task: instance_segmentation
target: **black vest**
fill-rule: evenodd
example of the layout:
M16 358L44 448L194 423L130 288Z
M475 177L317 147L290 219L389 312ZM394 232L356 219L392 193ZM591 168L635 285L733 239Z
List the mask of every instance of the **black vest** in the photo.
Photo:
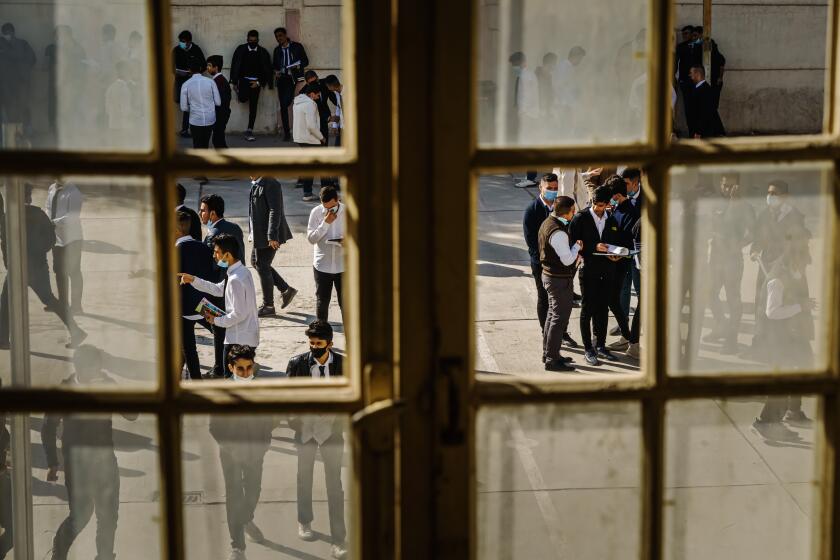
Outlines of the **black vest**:
M556 252L549 242L552 235L558 231L563 231L568 236L568 225L563 223L551 214L541 225L538 235L538 240L541 264L543 273L549 276L555 277L570 278L574 276L576 269L576 262L569 265L563 264Z

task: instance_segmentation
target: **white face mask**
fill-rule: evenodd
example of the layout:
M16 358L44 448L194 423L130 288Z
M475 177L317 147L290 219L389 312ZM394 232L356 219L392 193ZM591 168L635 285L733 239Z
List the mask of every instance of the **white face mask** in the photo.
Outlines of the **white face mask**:
M253 374L249 377L241 377L235 374L232 377L234 381L239 382L248 382L252 381L256 378Z
M3 34L2 36L5 40L10 41L13 39L14 35L10 34Z
M780 201L778 196L768 194L766 198L766 202L769 207L773 207L774 208L780 205Z

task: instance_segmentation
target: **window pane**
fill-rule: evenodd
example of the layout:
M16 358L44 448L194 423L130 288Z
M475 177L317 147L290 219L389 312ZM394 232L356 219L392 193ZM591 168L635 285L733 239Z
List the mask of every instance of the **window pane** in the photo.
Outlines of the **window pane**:
M664 556L673 560L762 558L766 559L815 558L814 528L820 518L819 491L822 481L817 471L816 437L821 429L816 397L773 397L748 397L730 400L700 400L670 402L667 408L665 523Z
M13 25L12 39L6 38L11 29L3 27L4 38L0 38L0 62L3 68L3 90L0 94L0 122L3 134L0 143L4 149L104 150L150 151L151 97L149 79L147 5L143 0L76 0L62 1L4 3L3 21Z
M305 334L308 326L318 318L329 321L333 339L332 349L342 354L347 349L341 305L342 285L345 265L343 241L349 214L341 194L327 185L338 185L339 177L320 177L312 187L312 179L266 177L247 178L179 179L186 195L184 202L187 212L195 212L184 224L203 244L185 238L176 243L182 271L212 282L218 282L244 271L242 280L248 291L243 297L232 291L211 293L207 284L194 283L198 290L183 285L179 288L182 304L176 311L184 327L183 343L188 359L182 375L186 380L226 370L223 359L225 345L238 344L257 346L258 379L286 378L288 362L295 356L309 351L309 339ZM232 262L232 255L225 257L228 268L219 267L220 254L214 256L214 239L223 232L235 236L238 251L244 250L243 268ZM213 327L201 320L196 308L204 298L227 312ZM228 312L233 308L248 315L240 322ZM331 368L324 375L331 377L347 374ZM335 220L326 222L330 209L336 209ZM270 245L275 239L281 244L275 250ZM322 188L326 201L322 203L319 197ZM295 186L302 183L304 189L296 190ZM307 188L314 194L307 198ZM240 298L245 303L235 305Z
M98 558L154 559L161 557L161 514L157 427L154 415L110 414L15 415L10 418L11 446L8 456L2 440L0 455L0 524L5 532L0 537L0 554L5 554L14 543L13 533L30 531L35 549L29 554L12 547L11 558L47 558L52 554L57 558L83 559ZM10 521L24 519L23 507L32 507L32 527ZM15 483L31 476L31 494L27 494L23 484ZM29 448L32 454L28 459L20 453Z
M282 2L244 2L237 0L209 6L191 1L172 1L172 45L176 70L173 100L177 105L173 134L181 131L179 143L182 148L207 147L206 142L213 147L248 147L271 148L296 147L299 143L311 146L320 146L319 136L326 138L331 146L341 146L341 133L346 123L343 101L353 84L346 84L342 48L342 1L316 2L297 2L293 8L286 8ZM213 76L219 90L221 107L217 114L210 89L184 85L190 78L190 61L196 60L203 69L203 60L214 55L222 56L222 67L212 69L224 77ZM319 85L319 99L315 101L301 95L301 90L310 79ZM249 29L257 31L257 50L251 55L247 46ZM275 36L274 29L283 27L287 33ZM296 117L302 125L295 131L292 125ZM184 41L177 37L185 31L189 33ZM307 71L315 72L315 76L305 77ZM184 112L183 107L198 109Z
M22 199L30 192L31 203L24 206L23 219L27 239L28 313L25 322L14 316L10 323L5 304L0 312L0 346L9 349L10 329L29 329L31 380L24 379L21 372L10 372L4 364L0 366L4 384L46 386L72 381L105 387L115 384L126 387L147 389L157 384L156 259L150 180L139 177L68 177L5 177L4 199L10 188L18 188ZM75 350L81 344L100 350L101 369L107 372L107 384L79 369L74 362ZM4 231L4 251L13 250L17 232ZM17 210L6 205L6 214Z
M478 115L480 144L487 147L622 143L646 140L648 42L645 28L648 16L648 1L594 0L583 5L573 1L513 0L502 2L483 0L479 5Z
M231 549L247 550L248 558L275 557L279 554L300 558L329 558L335 547L345 548L353 533L352 504L352 453L344 437L348 430L347 416L308 414L300 416L234 416L226 415L185 417L183 425L183 479L187 558L201 559L226 555Z
M633 558L639 555L641 461L640 406L635 403L611 403L570 406L538 405L481 408L477 418L477 447L478 557L483 559L546 558L606 559Z
M628 248L628 257L614 263L587 250L597 244L586 224L593 225L588 208L591 190L587 185L608 181L617 169L603 169L600 175L592 175L585 169L557 169L529 172L532 182L522 173L480 176L478 204L478 238L476 328L476 368L478 372L526 376L545 375L571 380L591 379L599 375L610 382L639 376L641 352L641 316L637 313L642 282L641 261L631 257L629 251L641 247L641 230L634 229L643 208L644 189L640 175L629 183L616 179L632 197L616 206L605 224L604 242ZM577 257L570 252L565 258L572 258L571 265L564 265L556 251L551 255L545 254L545 266L541 261L539 244L548 249L552 238L547 229L541 239L540 232L544 225L562 231L573 250L579 239L584 247ZM555 201L565 201L568 196L576 203L568 228L554 215ZM556 361L561 357L572 360L558 369L545 363L550 360ZM621 167L628 177L634 174L634 168Z
M691 113L690 107L704 105L704 101L710 101L716 106L727 136L737 136L761 134L815 134L823 131L824 86L826 81L826 42L829 18L827 1L768 2L751 0L747 2L724 1L712 3L711 42L707 47L708 55L704 58L703 45L694 41L703 36L696 32L693 37L686 26L703 26L703 2L675 2L676 35L675 40L679 98L675 113L675 130L680 137L689 137L686 115ZM706 67L709 94L696 91L689 75L689 67L699 64ZM709 119L700 119L702 129L708 130Z
M834 171L828 164L678 167L672 170L668 220L669 339L668 344L669 368L674 374L709 374L719 371L757 372L811 370L827 367L827 322L830 309L830 286L826 279L833 257L829 242L833 233L833 197L830 187Z

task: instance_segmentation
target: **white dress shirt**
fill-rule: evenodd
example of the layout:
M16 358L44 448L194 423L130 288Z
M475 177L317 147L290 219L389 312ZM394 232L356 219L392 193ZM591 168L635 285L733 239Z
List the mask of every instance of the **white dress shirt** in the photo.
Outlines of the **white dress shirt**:
M217 283L210 282L199 278L194 279L193 286L198 290L218 297L224 295L226 314L214 319L214 323L220 327L226 329L224 344L238 344L257 347L259 343L259 327L255 287L250 271L238 261L228 268L227 279Z
M338 122L330 122L331 129L332 128L344 129L344 120L342 94L335 90L334 94L336 98L335 111L335 116L339 118Z
M559 257L562 264L567 266L571 265L576 261L580 247L577 243L570 247L569 244L569 239L566 232L559 230L550 235L549 243Z
M213 126L216 121L216 112L215 107L221 105L221 97L215 82L210 78L199 74L195 74L184 83L181 90L180 104L182 111L189 112L189 124L196 126Z
M608 215L609 214L605 211L602 217L598 216L592 207L590 207L589 211L593 218L599 235L599 239L603 237L603 233Z
M313 208L310 214L307 230L307 240L314 245L314 252L313 265L315 269L324 273L336 274L344 272L343 247L340 242L330 241L336 239L343 239L345 234L345 205L339 202L337 217L330 225L325 221L328 211L322 204Z
M313 359L312 364L310 368L311 376L314 378L321 378L320 367L324 367L324 378L329 378L331 366L333 362L333 355L332 351L328 351L328 357L327 361L323 364L319 363L316 359Z
M768 282L767 289L767 295L766 316L772 320L782 320L790 318L802 312L802 307L798 302L791 305L783 305L784 287L782 280L775 278Z
M55 226L56 246L63 247L73 242L82 240L82 228L80 216L82 204L82 194L74 183L65 183L60 189L57 183L53 183L49 188L46 204L46 211Z

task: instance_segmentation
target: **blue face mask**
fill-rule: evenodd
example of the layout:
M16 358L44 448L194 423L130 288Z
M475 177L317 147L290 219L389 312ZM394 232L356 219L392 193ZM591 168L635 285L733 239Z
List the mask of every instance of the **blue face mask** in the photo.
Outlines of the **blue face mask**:
M513 67L514 74L517 76L520 76L522 72L522 67L518 66L514 66L516 67Z
M565 218L561 217L558 217L558 220L565 225L567 225L569 224L569 220Z
M229 265L228 264L225 260L219 260L217 263L217 265L221 268L228 268Z
M548 201L555 201L558 195L558 191L552 190L546 190L543 194L544 199Z
M610 206L612 207L616 207L618 204L617 200L613 199L611 199L610 202Z
M187 44L184 42L179 42L179 47L185 50L187 49Z

